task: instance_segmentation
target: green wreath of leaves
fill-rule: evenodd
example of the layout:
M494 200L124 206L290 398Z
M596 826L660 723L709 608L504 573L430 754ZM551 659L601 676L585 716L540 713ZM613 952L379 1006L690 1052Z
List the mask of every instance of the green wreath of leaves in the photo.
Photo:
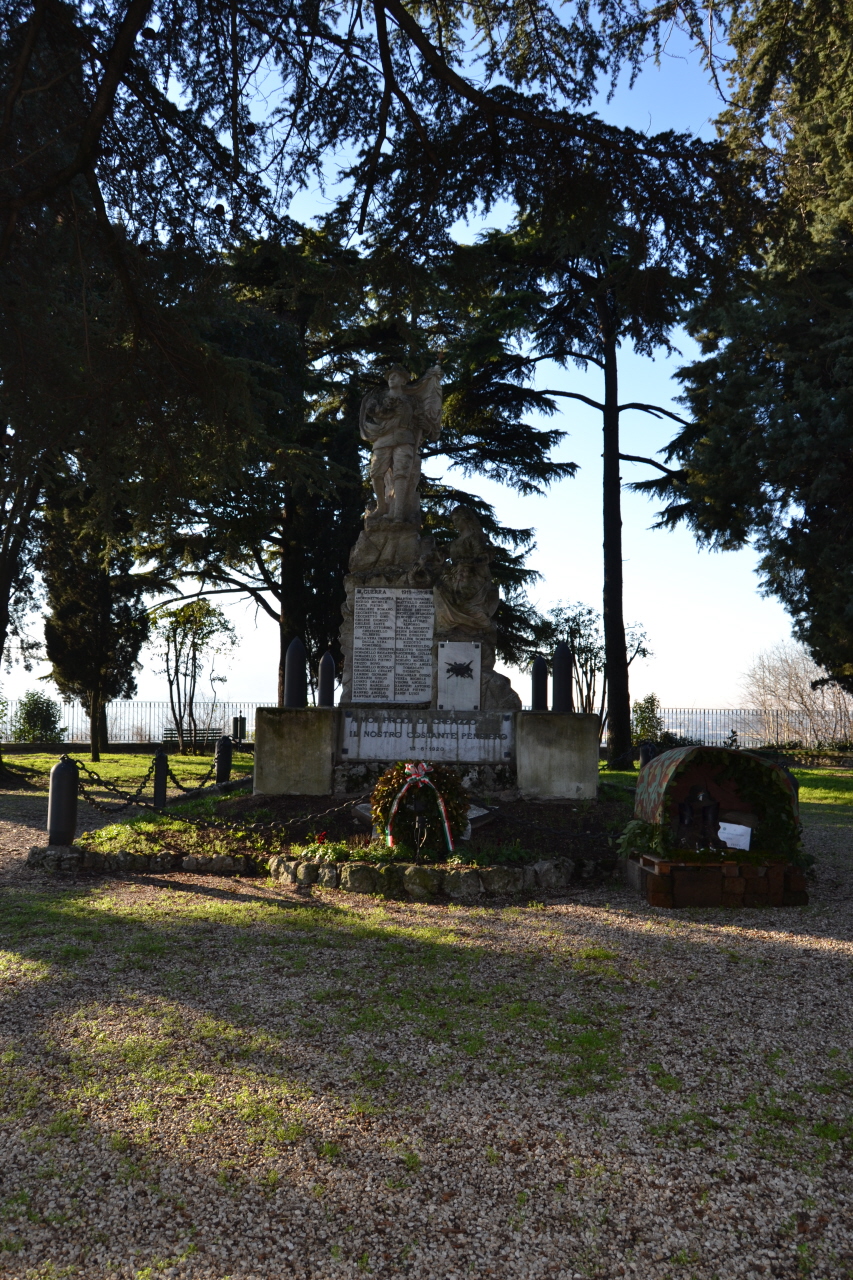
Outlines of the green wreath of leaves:
M438 801L433 788L412 786L403 798L394 819L393 831L395 842L407 848L421 861L433 861L448 854ZM468 819L469 797L457 773L449 766L431 763L428 776L441 795L444 802L454 845L466 830ZM395 799L408 779L405 762L398 762L379 778L371 798L373 823L384 832ZM417 796L426 803L422 815L425 825L425 838L421 847L417 849L416 815L409 802Z

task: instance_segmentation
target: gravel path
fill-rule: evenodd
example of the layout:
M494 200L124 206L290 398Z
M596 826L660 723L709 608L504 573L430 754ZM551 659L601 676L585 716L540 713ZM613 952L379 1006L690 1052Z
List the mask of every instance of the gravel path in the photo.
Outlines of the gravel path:
M811 906L806 909L656 912L612 886L530 906L420 906L186 875L60 886L19 866L39 827L37 797L0 795L3 857L0 874L0 1276L44 1280L67 1276L265 1280L407 1275L422 1280L627 1277L681 1280L853 1277L853 1024L853 851L846 819L806 820L808 845L820 860Z
M32 883L34 874L22 865L31 847L47 843L47 814L48 804L47 791L34 788L12 791L0 790L0 885L11 883ZM98 829L114 821L113 817L101 813L85 801L81 801L78 806L77 834Z

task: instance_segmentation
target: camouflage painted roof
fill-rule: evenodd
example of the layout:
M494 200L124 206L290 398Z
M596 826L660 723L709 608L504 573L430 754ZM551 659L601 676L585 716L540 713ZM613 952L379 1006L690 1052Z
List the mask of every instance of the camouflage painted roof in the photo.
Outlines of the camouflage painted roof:
M661 824L666 821L666 804L669 789L675 780L695 757L731 756L746 757L757 762L776 776L773 780L774 785L781 783L790 799L794 813L798 816L798 797L796 787L787 771L782 767L751 752L722 747L686 746L672 749L658 755L641 770L637 785L634 816L650 823Z

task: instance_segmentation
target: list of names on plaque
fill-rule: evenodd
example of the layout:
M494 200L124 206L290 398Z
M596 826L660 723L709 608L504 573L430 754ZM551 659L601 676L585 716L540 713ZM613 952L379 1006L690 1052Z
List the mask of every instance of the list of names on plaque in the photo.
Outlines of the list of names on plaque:
M432 591L402 588L363 588L355 589L354 613L352 698L354 702L416 703L430 701L432 692L432 644L434 615Z

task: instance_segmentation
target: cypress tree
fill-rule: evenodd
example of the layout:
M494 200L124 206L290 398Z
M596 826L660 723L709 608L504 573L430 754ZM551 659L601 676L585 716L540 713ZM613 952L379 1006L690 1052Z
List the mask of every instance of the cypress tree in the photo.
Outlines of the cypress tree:
M97 761L106 745L106 707L111 699L134 696L138 655L149 633L149 621L142 597L152 584L148 576L133 573L134 553L115 538L127 534L126 521L116 520L110 539L80 519L83 501L70 497L62 505L47 503L43 516L44 532L39 562L45 586L49 613L43 622L47 657L52 665L51 676L61 694L81 700L90 719L91 760Z

